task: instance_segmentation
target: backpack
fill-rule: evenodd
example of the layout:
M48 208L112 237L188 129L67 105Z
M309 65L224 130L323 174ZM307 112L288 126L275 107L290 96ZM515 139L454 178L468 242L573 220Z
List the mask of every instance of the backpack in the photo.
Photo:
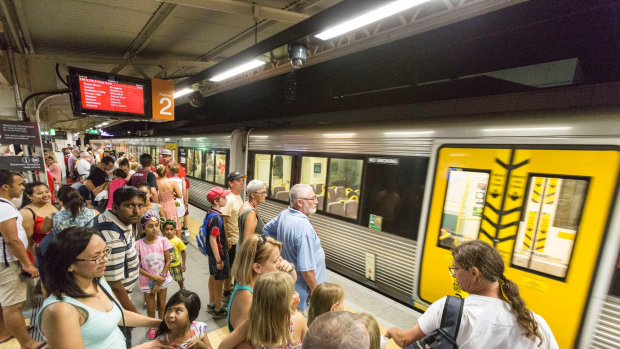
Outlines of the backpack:
M212 253L209 241L209 234L207 230L209 223L214 216L218 215L216 212L209 210L209 213L205 217L197 235L196 236L197 244L200 250L203 254L208 256L212 255ZM223 223L220 219L220 230Z
M429 335L405 348L406 349L457 349L459 348L456 341L460 326L463 310L464 301L463 298L455 296L447 296L442 315L440 327Z

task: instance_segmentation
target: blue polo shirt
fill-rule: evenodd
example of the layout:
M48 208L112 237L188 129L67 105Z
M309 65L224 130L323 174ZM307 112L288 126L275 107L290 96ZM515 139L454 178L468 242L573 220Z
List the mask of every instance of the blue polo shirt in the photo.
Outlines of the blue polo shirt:
M299 211L289 207L289 208L283 211L274 219L265 225L263 230L264 234L274 238L282 243L281 257L295 265L297 273L297 280L295 284L295 291L299 293L300 301L298 308L303 309L308 308L307 299L310 293L310 289L301 275L301 272L306 271L314 270L317 284L328 282L325 261L325 253L321 246L319 238L310 221L306 215Z

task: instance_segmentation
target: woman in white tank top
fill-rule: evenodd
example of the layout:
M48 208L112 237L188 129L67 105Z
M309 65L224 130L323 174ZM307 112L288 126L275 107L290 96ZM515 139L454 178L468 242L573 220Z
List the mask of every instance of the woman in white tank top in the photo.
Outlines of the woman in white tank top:
M550 328L543 318L527 308L524 300L520 297L518 286L504 276L504 263L498 251L486 242L476 240L462 243L453 249L453 266L450 271L464 291L471 294L464 299L463 313L456 341L460 349L472 349L476 348L495 349L513 348L526 349L560 349ZM386 333L386 337L391 338L403 348L427 336L440 327L442 314L446 298L445 297L432 304L429 308L418 320L418 324L409 330L401 330L393 327Z

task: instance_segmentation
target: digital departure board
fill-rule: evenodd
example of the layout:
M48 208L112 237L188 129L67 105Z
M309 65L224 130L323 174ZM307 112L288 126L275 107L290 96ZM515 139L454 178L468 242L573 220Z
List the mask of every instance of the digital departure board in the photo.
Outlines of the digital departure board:
M151 118L151 81L105 73L69 67L69 77L72 96L71 100L74 114L78 116L96 115L122 117L141 118Z

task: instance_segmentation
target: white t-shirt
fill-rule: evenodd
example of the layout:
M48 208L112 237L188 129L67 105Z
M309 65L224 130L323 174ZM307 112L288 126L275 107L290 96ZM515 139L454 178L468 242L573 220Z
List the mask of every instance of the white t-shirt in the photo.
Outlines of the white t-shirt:
M26 250L28 246L28 241L27 234L22 225L23 219L17 208L13 204L13 203L4 199L0 199L0 223L10 219L17 218L16 224L17 224L18 237L22 242ZM4 263L4 246L3 248L4 241L2 237L0 237L0 263ZM18 259L12 255L7 248L7 262L17 261Z
M475 349L479 348L492 349L518 348L523 349L538 349L538 340L535 342L523 335L523 329L518 325L515 315L511 312L509 303L499 299L475 295L469 295L465 299L460 327L456 341L460 349ZM432 304L429 308L418 320L418 326L427 336L440 327L446 296ZM560 349L549 326L542 317L534 313L534 317L539 324L539 330L543 337L543 343L540 349Z
M221 212L223 216L228 216L227 224L225 228L226 235L228 239L232 245L237 245L239 237L238 216L240 207L244 204L243 200L240 195L230 193L227 197L227 204L221 208Z

